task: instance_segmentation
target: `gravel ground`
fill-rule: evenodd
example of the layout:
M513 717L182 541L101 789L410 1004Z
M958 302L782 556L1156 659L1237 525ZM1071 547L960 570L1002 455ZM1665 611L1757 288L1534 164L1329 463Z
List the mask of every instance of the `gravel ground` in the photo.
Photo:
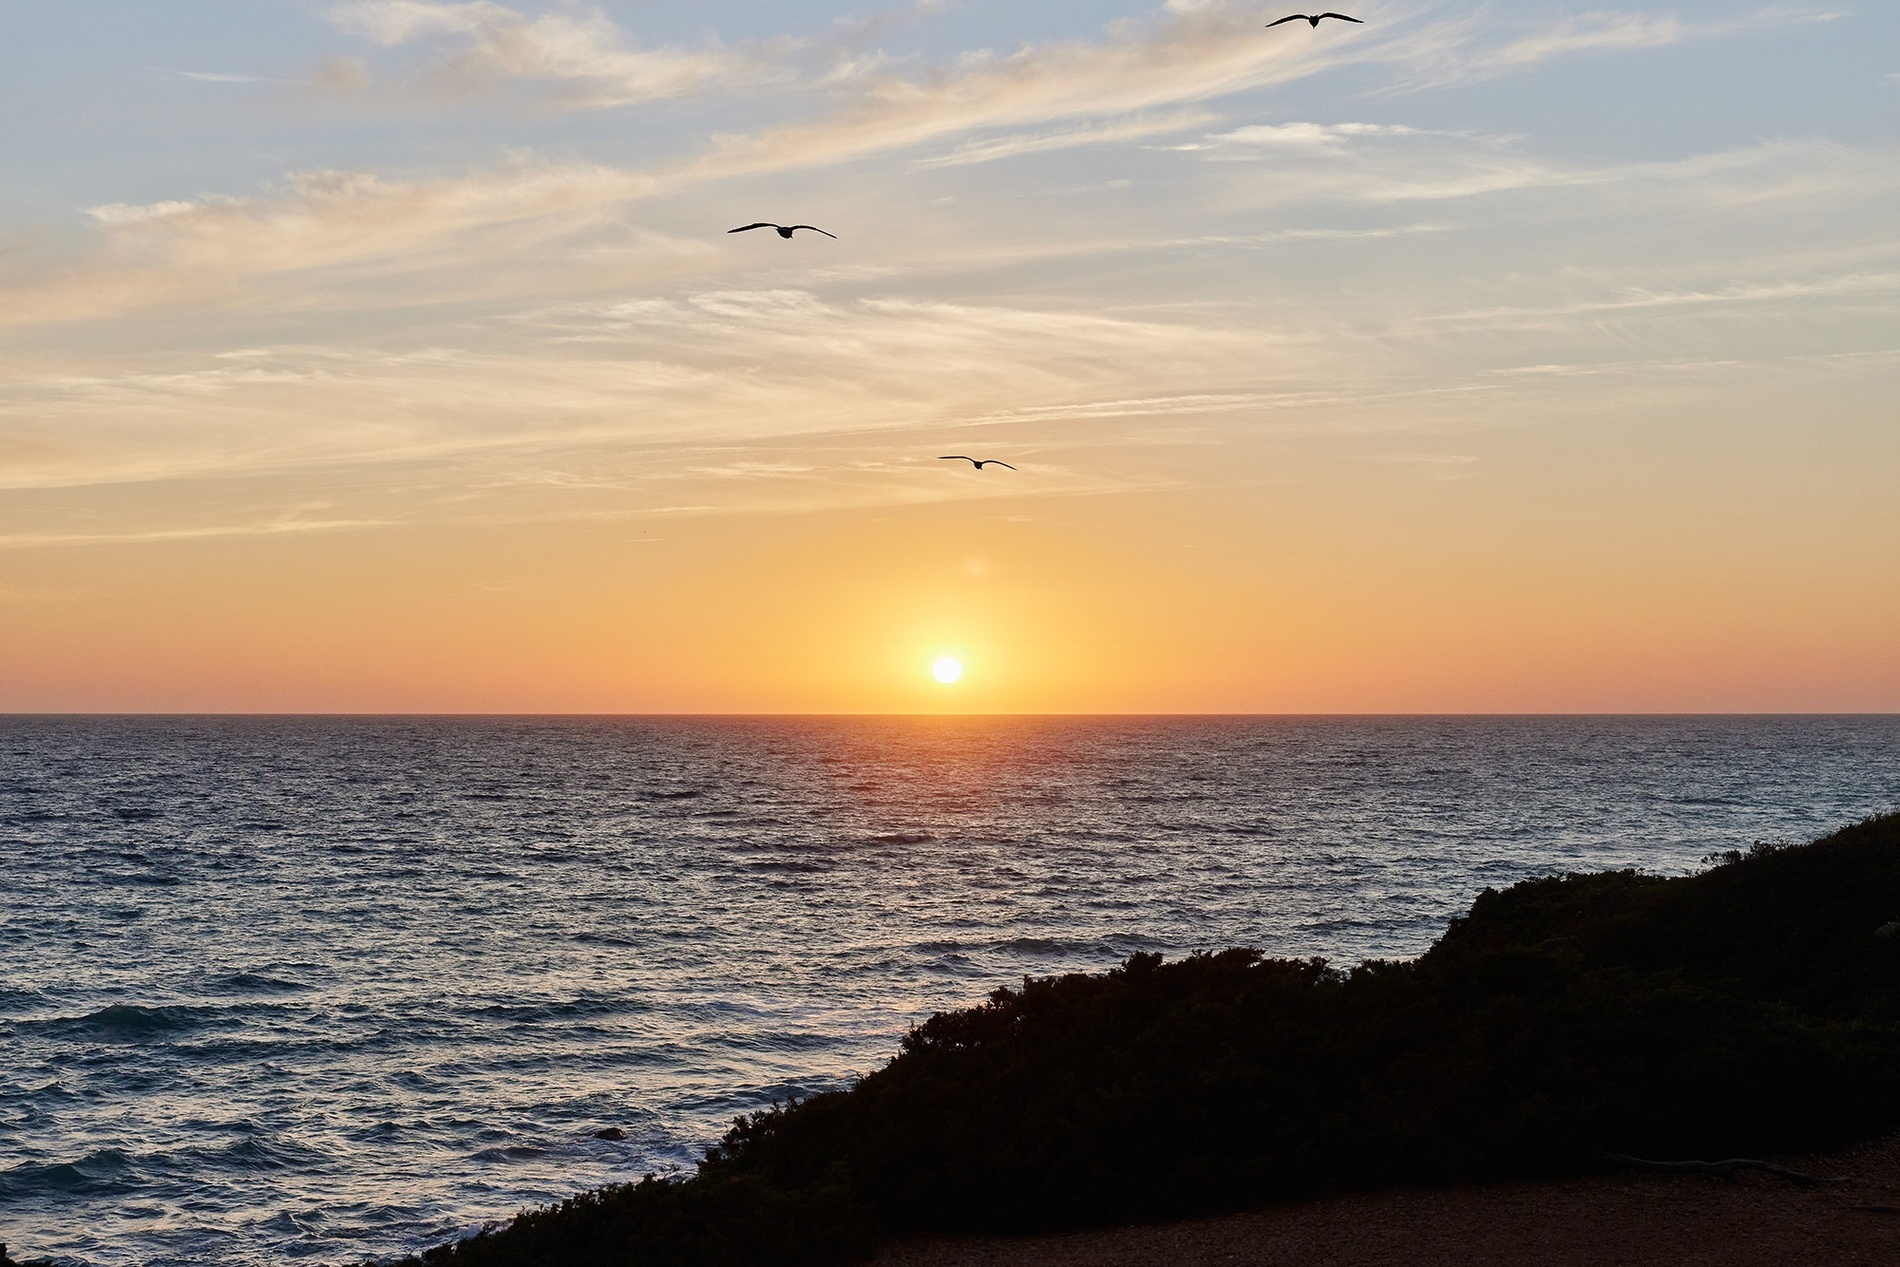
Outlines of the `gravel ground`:
M1277 1206L1225 1217L1044 1237L962 1237L912 1241L885 1247L873 1267L1229 1267L1358 1267L1379 1264L1538 1267L1778 1267L1900 1264L1900 1134L1840 1154L1772 1159L1814 1176L1845 1176L1848 1182L1805 1188L1765 1174L1745 1173L1732 1181L1712 1176L1610 1173L1567 1181L1355 1194Z

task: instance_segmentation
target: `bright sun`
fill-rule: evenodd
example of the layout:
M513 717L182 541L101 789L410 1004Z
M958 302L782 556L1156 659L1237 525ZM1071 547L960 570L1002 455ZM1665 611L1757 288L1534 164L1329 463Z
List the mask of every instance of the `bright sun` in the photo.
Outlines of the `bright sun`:
M931 672L937 681L944 684L956 683L962 676L963 668L959 660L953 657L945 656L936 660L932 666Z

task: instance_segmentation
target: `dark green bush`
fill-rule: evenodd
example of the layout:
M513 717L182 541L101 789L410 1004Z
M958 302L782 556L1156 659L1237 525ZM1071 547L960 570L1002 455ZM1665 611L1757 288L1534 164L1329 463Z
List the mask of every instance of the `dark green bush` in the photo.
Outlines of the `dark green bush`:
M644 1183L586 1195L424 1257L430 1264L787 1265L842 1261L892 1232L1050 1229L1204 1213L1331 1189L1570 1173L1606 1152L1685 1157L1832 1147L1900 1125L1900 939L1881 931L1900 919L1900 816L1886 816L1804 847L1757 850L1697 876L1667 880L1626 872L1556 877L1483 893L1427 954L1409 963L1369 962L1349 971L1233 950L1172 963L1139 954L1108 974L1028 980L973 1009L935 1016L912 1032L890 1064L855 1087L740 1120L689 1181Z

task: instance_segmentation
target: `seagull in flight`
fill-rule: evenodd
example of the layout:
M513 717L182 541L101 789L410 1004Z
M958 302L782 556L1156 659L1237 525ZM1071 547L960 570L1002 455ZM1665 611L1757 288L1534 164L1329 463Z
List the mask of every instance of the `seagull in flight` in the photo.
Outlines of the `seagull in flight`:
M758 222L728 230L729 233L739 233L761 228L775 229L781 238L791 239L795 230L806 229L823 234L835 240L836 235L811 225L800 224L784 226L769 222Z
M996 459L985 459L981 460L965 455L944 455L938 460L963 460L972 462L975 469L979 471L985 466L992 464L1001 466L1011 470L1018 469L1007 463Z
M1325 12L1317 15L1299 14L1289 15L1266 25L1269 29L1287 22L1298 20L1307 20L1312 27L1316 28L1323 19L1332 18L1357 23L1364 21L1341 13L1333 12Z

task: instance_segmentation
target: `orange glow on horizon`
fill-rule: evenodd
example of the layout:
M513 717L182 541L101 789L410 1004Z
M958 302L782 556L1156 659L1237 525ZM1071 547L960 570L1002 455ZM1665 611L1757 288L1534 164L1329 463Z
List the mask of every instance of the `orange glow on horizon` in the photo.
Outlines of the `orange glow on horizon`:
M1516 535L1474 535L1464 521L1470 494L1404 487L1359 519L1285 498L1265 514L1247 498L1142 495L1052 520L978 512L958 503L891 512L676 520L659 539L589 524L510 525L447 533L397 529L286 538L163 542L139 546L135 567L119 552L75 548L13 554L11 585L49 600L11 604L2 707L17 711L735 713L1875 711L1900 709L1900 658L1892 655L1900 589L1860 583L1883 567L1880 532L1837 511L1823 568L1803 558L1775 564L1769 531L1700 525L1631 563L1617 537L1575 533L1561 504L1523 513ZM948 655L966 667L952 690L926 670ZM1682 501L1682 524L1710 508Z

